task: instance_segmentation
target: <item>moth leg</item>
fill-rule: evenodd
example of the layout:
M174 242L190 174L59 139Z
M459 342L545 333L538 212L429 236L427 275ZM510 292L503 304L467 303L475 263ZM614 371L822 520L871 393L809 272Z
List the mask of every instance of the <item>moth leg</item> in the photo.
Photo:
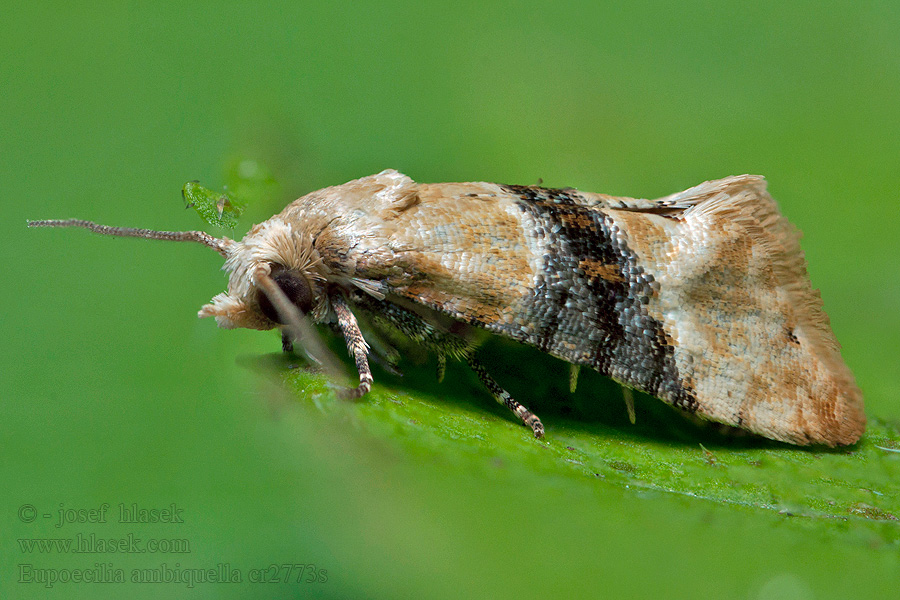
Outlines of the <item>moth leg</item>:
M344 390L342 394L349 398L360 398L370 391L373 380L367 357L368 346L360 330L356 319L340 293L329 294L330 302L337 316L337 325L343 335L347 345L348 351L355 361L360 380L359 387Z
M443 382L446 372L446 355L442 352L438 352L437 356L438 356L437 372L436 373L438 383Z
M534 433L535 437L540 438L544 436L544 428L539 418L520 404L493 379L477 359L473 356L474 348L470 343L461 337L441 330L410 311L389 302L379 301L360 294L356 294L352 296L355 303L371 314L373 319L396 329L413 340L438 353L438 374L440 378L445 368L447 354L466 361L477 375L482 383L498 402L506 406L522 420Z
M399 367L400 354L395 348L382 340L373 331L367 331L367 336L370 349L370 356L373 361L385 370L395 376L402 377L403 373Z
M630 423L633 425L636 423L636 415L634 403L634 398L633 393L631 388L623 386L622 388L623 396L628 414Z
M286 330L282 330L281 334L282 340L282 352L287 353L293 352L293 340L290 335Z
M354 303L365 311L374 323L398 331L412 340L437 353L440 367L441 355L449 355L458 358L462 358L473 351L473 346L466 340L459 336L444 331L434 326L415 313L386 301L381 301L359 293L353 293L350 298Z
M442 331L412 312L388 302L379 301L357 293L351 295L351 299L364 310L373 322L387 328L397 331L428 349L436 352L438 361L436 375L439 383L443 381L446 371L446 358L448 354L461 359L472 351L472 345L462 337Z
M570 377L569 381L570 393L575 393L577 386L581 365L570 364Z
M519 403L491 377L481 363L471 355L465 357L468 364L479 378L482 383L495 398L499 403L505 405L523 421L525 425L532 429L536 438L542 438L544 434L544 426L538 417Z
M399 364L401 357L400 353L370 322L365 319L360 319L361 327L369 347L369 359L393 375L402 377L403 373L400 369Z

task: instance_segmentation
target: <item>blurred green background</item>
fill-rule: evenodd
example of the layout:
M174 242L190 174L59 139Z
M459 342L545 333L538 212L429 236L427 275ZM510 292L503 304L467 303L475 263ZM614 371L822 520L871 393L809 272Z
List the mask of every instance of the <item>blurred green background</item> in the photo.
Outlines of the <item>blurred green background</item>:
M4 332L0 426L0 598L547 597L890 598L900 585L900 448L900 310L898 167L900 143L900 4L894 2L625 3L399 2L5 4L0 29L0 179L4 196ZM434 362L406 361L403 380L376 370L376 393L360 404L336 400L321 377L286 369L276 333L220 330L194 313L225 285L219 256L201 247L104 238L82 231L25 229L25 219L80 217L110 224L166 229L204 228L196 213L184 210L179 190L188 179L221 188L242 161L260 161L278 182L252 203L238 234L298 195L392 167L422 182L479 180L558 186L640 197L662 196L715 177L764 173L785 214L802 229L811 275L865 396L871 432L850 451L808 451L762 441L721 441L682 425L659 402L639 396L637 426L628 425L619 388L587 373L575 398L569 398L564 364L492 341L483 352L496 377L543 417L549 439L538 443L494 404L463 367L451 365L445 385L433 383ZM216 568L220 562L241 573L244 583L27 584L28 568L64 576L75 569L170 569ZM97 538L186 539L190 553L44 553L22 547L31 538L74 538L79 534ZM251 584L249 571L284 564L313 564L326 582ZM181 509L182 523L118 524L118 504ZM59 510L95 508L110 503L107 523L58 523Z

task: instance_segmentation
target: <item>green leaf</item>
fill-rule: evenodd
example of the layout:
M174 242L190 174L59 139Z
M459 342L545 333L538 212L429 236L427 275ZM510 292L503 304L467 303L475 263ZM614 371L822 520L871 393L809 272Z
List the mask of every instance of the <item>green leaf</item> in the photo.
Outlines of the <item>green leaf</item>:
M852 532L861 543L894 546L900 507L900 452L898 424L873 419L859 444L839 449L797 447L750 435L731 437L683 419L678 411L645 394L635 393L638 423L631 426L622 393L618 386L593 372L583 373L577 394L569 395L566 364L502 342L491 342L485 349L491 368L519 401L535 410L546 427L546 439L538 440L505 409L498 406L461 365L449 366L445 384L434 383L432 369L413 365L402 379L379 373L371 393L357 403L336 399L324 377L299 369L280 372L300 404L321 417L336 418L343 427L397 448L399 455L435 460L451 471L485 472L500 464L539 484L548 478L572 494L596 479L621 488L693 499L699 507L711 502L736 511L758 511L790 519L802 530L816 530L827 538ZM510 364L517 366L513 378L502 370Z
M196 181L186 182L183 188L182 193L187 207L194 208L202 219L211 225L233 229L237 225L237 220L243 212L246 206L246 202L236 199L234 195L224 192L216 192L202 186Z

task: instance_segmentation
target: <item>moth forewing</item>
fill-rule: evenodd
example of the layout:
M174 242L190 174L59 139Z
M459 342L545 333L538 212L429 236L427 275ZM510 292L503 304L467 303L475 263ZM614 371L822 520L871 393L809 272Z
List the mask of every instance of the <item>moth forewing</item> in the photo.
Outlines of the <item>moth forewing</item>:
M648 313L664 322L673 343L675 363L693 389L698 401L698 415L789 443L839 445L856 442L866 427L861 394L841 356L817 290L812 289L799 243L799 233L779 212L761 177L741 176L706 183L669 198L683 206L682 211L662 216L655 214L651 203L642 211L610 211L628 237L628 243L660 286L647 305Z
M241 240L177 238L146 234L138 237L200 241L225 255L229 289L200 310L200 316L214 316L220 327L281 328L288 348L292 337L314 346L303 315L335 326L343 334L361 380L349 395L364 396L373 382L367 359L368 349L353 312L366 312L374 324L400 332L431 351L466 361L492 394L540 438L545 430L540 420L511 397L476 360L474 345L456 333L454 321L527 343L578 366L587 366L696 415L794 444L853 444L866 427L861 395L840 354L817 292L811 289L796 231L780 214L761 177L741 176L710 182L658 200L619 198L574 190L478 183L418 184L401 173L391 170L314 192L291 203L281 213L256 226Z

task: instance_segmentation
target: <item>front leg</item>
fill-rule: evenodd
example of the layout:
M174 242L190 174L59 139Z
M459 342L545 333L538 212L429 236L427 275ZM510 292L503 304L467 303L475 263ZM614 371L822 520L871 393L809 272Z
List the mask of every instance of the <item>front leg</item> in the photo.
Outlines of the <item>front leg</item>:
M348 351L355 361L360 380L358 387L345 390L343 394L350 398L360 398L370 391L373 380L367 357L368 351L368 346L359 328L357 321L340 292L335 292L329 295L329 301L337 316L338 327L343 335L347 345Z

